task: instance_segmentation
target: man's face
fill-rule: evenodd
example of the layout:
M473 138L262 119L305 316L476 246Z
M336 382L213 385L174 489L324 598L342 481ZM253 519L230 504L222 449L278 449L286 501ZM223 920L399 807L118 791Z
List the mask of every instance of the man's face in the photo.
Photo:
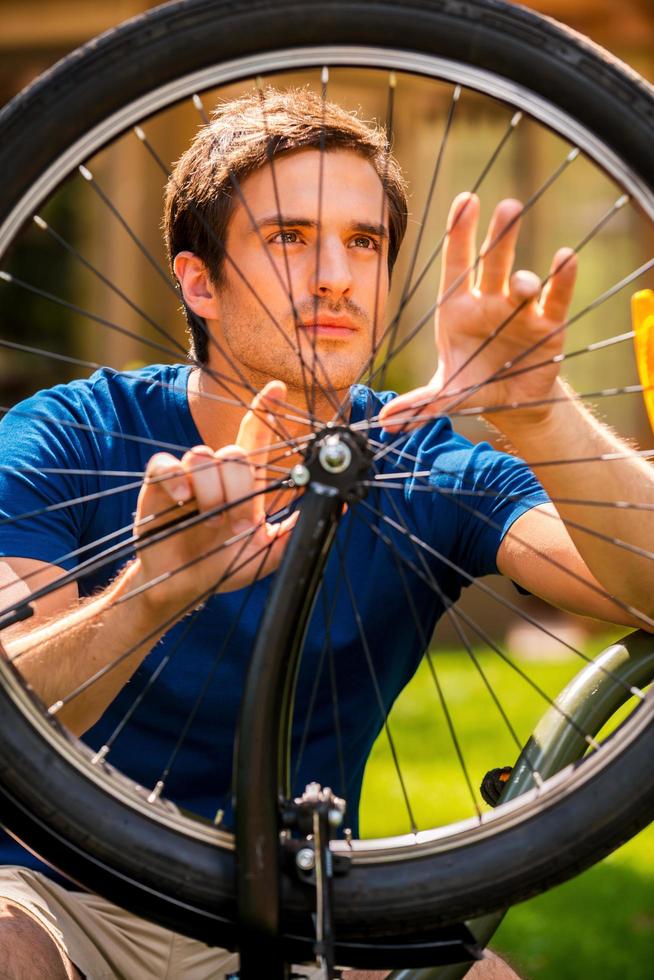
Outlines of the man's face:
M294 389L303 388L314 369L321 384L342 390L355 381L381 333L388 290L388 224L382 184L372 165L355 152L306 149L283 156L244 179L239 186L246 204L237 195L227 234L227 253L223 278L217 290L217 320L211 324L218 341L254 381L281 379Z

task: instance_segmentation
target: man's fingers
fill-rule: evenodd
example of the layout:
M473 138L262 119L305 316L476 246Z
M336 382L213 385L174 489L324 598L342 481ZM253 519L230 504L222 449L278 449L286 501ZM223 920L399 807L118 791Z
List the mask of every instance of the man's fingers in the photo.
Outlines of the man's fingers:
M192 485L199 512L206 512L224 505L229 505L223 514L236 534L251 526L261 517L256 511L256 502L254 498L239 502L252 494L254 487L253 473L243 449L236 445L228 445L214 453L208 446L199 446L186 453L182 460L182 465ZM216 520L220 520L222 514L217 516Z
M223 447L214 454L222 483L225 502L236 506L230 506L226 515L235 533L240 533L255 524L261 522L265 514L263 502L263 494L246 500L241 504L236 503L251 495L255 488L253 468L249 464L244 449L237 445Z
M267 384L254 398L248 411L244 416L240 424L236 442L251 459L252 463L258 465L267 463L268 455L265 448L278 438L277 431L279 427L275 417L275 412L279 410L280 403L286 398L287 392L286 386L282 381L273 380Z
M445 399L439 399L439 392L435 390L433 386L422 386L396 398L386 404L382 409L379 416L382 426L388 431L393 432L403 430L407 431L425 423L425 416L430 416L439 411L445 412Z
M541 288L541 281L536 273L526 270L519 270L512 275L509 284L509 292L512 299L517 303L521 303L525 301L533 301L538 298Z
M206 511L218 506L224 502L224 495L220 476L213 452L208 446L196 446L182 457L182 465L192 488L199 510Z
M568 317L568 312L573 296L577 273L578 263L574 250L567 248L560 248L555 255L550 272L551 277L543 293L542 304L543 313L546 318L557 323L563 323Z
M156 453L148 462L145 474L144 486L147 490L148 497L153 498L164 495L174 502L187 502L193 495L192 489L180 460L168 453Z
M243 418L239 427L236 444L249 460L253 467L251 476L258 488L269 479L265 469L269 455L268 447L279 439L276 416L280 403L284 401L287 395L286 385L282 381L272 380L254 398L248 411ZM251 518L256 524L265 519L265 502L263 494L254 499L251 511Z
M137 502L135 527L136 533L142 534L147 530L154 530L157 526L170 518L170 513L175 504L186 504L193 498L193 490L179 459L167 453L156 453L148 462Z
M498 204L491 219L487 235L480 252L481 260L478 287L482 293L503 293L507 288L513 265L520 223L518 217L522 212L522 205L519 200L507 199Z
M476 236L479 213L479 200L476 196L466 192L457 196L452 204L448 218L447 233L443 250L443 260L441 278L441 295L450 290L454 292L470 290L474 282L474 265L476 253Z

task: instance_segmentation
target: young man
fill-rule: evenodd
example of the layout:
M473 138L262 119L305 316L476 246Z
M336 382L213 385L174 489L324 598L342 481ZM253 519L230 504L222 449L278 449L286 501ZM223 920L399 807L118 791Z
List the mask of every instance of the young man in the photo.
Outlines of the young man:
M508 360L564 322L574 286L575 258L567 249L557 253L544 295L534 274L512 271L520 204L504 200L493 215L477 279L473 273L479 206L475 197L462 194L451 209L437 323L438 367L428 386L395 399L356 384L382 335L390 274L404 233L407 211L405 185L380 133L306 92L270 92L223 105L182 158L170 179L166 205L166 239L192 333L191 363L120 374L110 371L36 396L2 424L3 459L15 462L14 472L0 475L0 499L5 517L39 511L39 517L5 526L1 538L3 607L75 565L71 553L121 528L141 533L168 518L172 507L208 511L223 503L235 504L222 515L139 553L138 558L59 590L38 604L34 622L5 641L27 679L48 706L63 699L126 651L134 651L61 709L61 720L99 749L167 656L171 660L112 752L111 761L143 785L155 785L220 648L222 659L163 794L210 819L223 808L229 825L232 744L247 658L275 569L295 522L294 493L251 495L302 459L301 446L345 404L344 418L368 424L384 473L429 470L434 493L418 493L425 481L416 476L391 503L381 494L374 522L384 528L399 514L439 557L428 559L437 589L407 571L411 605L419 611L422 629L407 627L409 596L399 585L396 556L351 512L341 522L341 541L351 545L343 566L333 551L324 578L325 609L329 608L347 776L341 788L328 677L322 677L305 749L298 760L297 787L314 778L343 790L354 830L364 763L382 722L346 584L356 583L356 600L386 710L414 672L438 616L472 577L497 570L559 606L629 625L642 624L625 606L653 615L645 561L578 530L579 509L554 508L526 465L485 445L471 448L440 414L465 388L468 404L522 406L492 418L517 450L532 462L626 450L561 383L551 362L529 373L484 385ZM0 972L15 979L39 976L136 976L166 975L197 979L235 970L237 958L145 924L97 898L64 891L33 858L8 841L2 885L7 910L0 924ZM651 469L634 455L614 463L605 478L604 499L625 499L638 481L643 501L654 502ZM595 463L542 470L551 497L596 497ZM326 612L317 610L309 629L298 700L308 702L323 643ZM600 517L603 532L635 544L654 537L630 512L611 508ZM147 472L142 488L117 493L111 470ZM509 968L490 960L473 967L470 977L513 977ZM112 490L103 500L43 512L44 505ZM511 324L471 360L484 338L522 304ZM560 350L561 332L530 358L545 361ZM98 476L40 477L39 471L66 467ZM457 505L455 494L481 490L472 508ZM598 516L589 507L580 523L599 528ZM397 552L411 558L405 538L396 537ZM399 450L394 450L398 429L408 430ZM296 751L302 739L302 718L294 734ZM187 614L200 604L189 635Z

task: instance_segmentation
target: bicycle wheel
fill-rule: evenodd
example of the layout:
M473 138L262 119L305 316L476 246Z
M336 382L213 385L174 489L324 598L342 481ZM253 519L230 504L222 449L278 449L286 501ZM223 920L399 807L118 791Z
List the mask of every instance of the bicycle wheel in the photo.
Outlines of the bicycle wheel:
M129 153L128 171L136 159L124 144L134 125L162 133L189 126L178 107L198 93L231 94L261 76L283 83L325 85L323 66L330 67L330 90L337 100L356 79L358 95L380 88L370 100L382 117L393 92L397 133L404 117L399 110L402 85L442 124L466 102L469 126L477 124L482 97L493 109L485 154L492 163L527 119L527 142L536 133L544 157L558 160L546 177L535 173L521 188L534 203L578 161L589 189L578 210L591 207L593 193L614 203L593 209L577 240L603 244L607 282L587 297L582 311L609 310L620 326L594 346L613 353L624 340L624 311L619 295L631 283L646 285L650 264L618 258L613 239L599 236L628 209L618 240L645 238L654 213L650 134L654 103L648 86L592 44L523 9L496 2L413 2L401 4L339 0L314 4L308 25L301 2L251 3L244 7L198 0L168 4L118 28L67 59L22 94L0 115L0 242L6 290L15 306L17 291L52 304L54 287L16 274L22 249L34 248L32 239L77 208L75 182L103 189L92 176L115 147ZM335 842L333 852L351 857L350 872L335 880L338 961L356 964L405 965L397 947L412 942L415 963L424 962L435 927L500 908L579 871L649 821L654 810L650 732L653 708L650 696L624 725L580 766L569 768L510 804L444 827L374 840ZM2 704L6 730L0 750L4 823L65 873L127 907L198 938L230 947L234 942L233 836L206 819L179 811L152 782L143 790L129 770L122 776L99 755L59 729L55 711L42 712L11 666L3 664ZM304 884L288 878L284 884L284 928L289 959L310 958L312 945L311 899ZM21 326L4 344L28 359L48 345L42 337L27 345ZM145 342L172 357L178 344L156 332L159 311L144 329ZM610 380L593 384L595 396L619 399L612 360L602 368ZM409 261L407 286L396 285L398 301L412 312L411 279L420 267ZM89 310L64 289L65 316L85 317ZM405 328L388 353L395 366L415 329ZM421 563L411 546L392 552L414 574ZM34 215L44 213L49 226L24 231ZM589 348L591 338L571 342L570 355ZM638 396L628 374L622 403ZM465 156L448 164L468 176ZM405 476L406 461L391 460L399 479ZM120 467L124 479L138 480L138 469ZM431 621L409 629L429 638ZM482 182L488 174L483 160L475 159ZM302 689L312 702L310 677ZM95 320L115 321L105 310ZM418 663L403 668L403 682ZM356 635L356 609L348 614ZM154 149L141 129L140 143ZM584 358L569 356L571 369ZM377 718L370 739L383 724Z

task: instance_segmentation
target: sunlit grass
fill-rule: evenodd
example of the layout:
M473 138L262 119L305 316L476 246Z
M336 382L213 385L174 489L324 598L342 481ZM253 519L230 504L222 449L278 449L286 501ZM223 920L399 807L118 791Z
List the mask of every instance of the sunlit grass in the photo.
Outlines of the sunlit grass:
M479 672L466 655L451 651L438 651L432 655L432 661L466 764L477 802L485 809L477 788L488 769L513 763L536 722L549 705L542 695L493 652L481 650L476 653L478 663L511 722L519 745L513 739ZM473 815L475 811L470 792L453 746L452 739L428 663L424 662L393 708L389 723L414 816L419 828L431 827ZM400 783L393 766L387 739L383 732L375 746L366 770L361 818L362 836L373 837L410 831L410 825ZM579 663L566 658L565 662L517 663L537 686L551 697L555 697L579 668Z
M650 828L597 866L547 894L515 907L505 919L492 945L509 957L521 974L533 980L644 980L652 976L651 956L654 951L654 827ZM393 709L389 721L417 826L434 826L473 815L475 807L458 763L430 670L424 663ZM512 763L518 752L477 670L461 652L438 652L433 661L461 744L477 800L479 783L488 769ZM407 832L410 828L407 810L385 737L382 732L366 769L361 817L362 836L371 837ZM498 695L522 743L547 706L542 697L491 651L478 651L479 664ZM539 687L554 697L584 664L572 658L561 661L516 661ZM600 640L589 653L604 645Z

